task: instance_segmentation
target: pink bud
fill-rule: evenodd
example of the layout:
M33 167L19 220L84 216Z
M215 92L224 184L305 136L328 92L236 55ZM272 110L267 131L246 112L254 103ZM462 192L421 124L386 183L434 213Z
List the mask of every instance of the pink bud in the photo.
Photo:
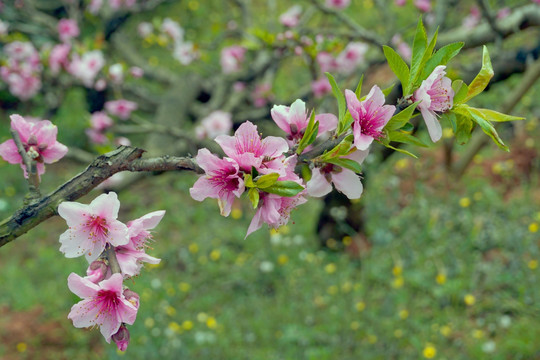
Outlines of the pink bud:
M123 294L127 301L128 301L134 305L137 309L139 306L139 295L133 291L129 290L130 289L125 289L123 293Z
M130 335L128 330L126 326L122 324L119 329L118 332L113 335L112 334L112 339L116 344L119 350L122 351L126 351L127 348L129 344L130 339Z
M108 266L106 264L103 260L94 260L89 266L87 270L87 278L94 283L98 283L105 279L108 270Z

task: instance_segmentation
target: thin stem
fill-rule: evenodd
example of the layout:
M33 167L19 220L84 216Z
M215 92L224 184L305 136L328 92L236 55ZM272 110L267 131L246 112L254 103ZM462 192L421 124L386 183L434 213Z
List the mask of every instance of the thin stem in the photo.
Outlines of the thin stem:
M37 173L37 168L35 160L31 159L28 155L20 138L19 132L12 128L10 131L17 148L18 152L22 159L26 169L27 175L27 181L29 186L30 198L37 198L40 196L39 187L39 177Z
M116 256L115 247L109 244L106 245L105 254L107 258L111 271L113 274L118 273L122 274L121 269Z

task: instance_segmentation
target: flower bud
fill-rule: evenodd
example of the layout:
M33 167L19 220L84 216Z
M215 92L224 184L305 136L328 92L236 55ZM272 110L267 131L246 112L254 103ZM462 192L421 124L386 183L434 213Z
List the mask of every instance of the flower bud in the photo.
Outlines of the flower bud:
M90 265L87 270L87 278L94 283L97 283L105 279L108 269L108 267L106 263L102 260L94 260Z
M116 344L119 350L122 351L126 351L127 348L129 344L130 336L129 332L127 328L123 323L119 328L118 332L113 335L112 334L112 339Z
M138 310L139 304L139 295L133 291L129 290L130 289L125 289L123 293L126 300L133 304Z

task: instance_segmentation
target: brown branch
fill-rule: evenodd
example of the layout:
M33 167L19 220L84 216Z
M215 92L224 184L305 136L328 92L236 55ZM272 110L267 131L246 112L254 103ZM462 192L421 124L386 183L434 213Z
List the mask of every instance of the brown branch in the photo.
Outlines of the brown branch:
M119 264L116 255L115 247L109 244L108 243L105 249L105 255L108 261L109 266L111 270L112 274L118 273L122 274L121 269Z
M472 29L462 27L439 34L437 41L437 47L439 48L453 42L466 40L464 48L474 48L495 41L500 37L506 38L528 27L540 26L540 8L535 3L517 8L507 17L496 24L500 32L494 32L489 23L483 23Z
M39 177L37 173L37 169L35 161L29 157L20 138L19 132L12 128L10 131L18 151L18 152L22 159L26 169L27 176L27 180L29 187L30 200L31 199L40 197L39 186Z
M98 157L84 171L62 185L50 194L33 201L16 211L14 215L0 222L0 247L15 239L49 218L56 215L58 206L62 201L74 201L85 195L101 183L116 173L123 171L163 171L186 170L193 171L200 174L204 172L191 158L166 156L147 159L140 159L145 150L131 147L121 146L118 149Z

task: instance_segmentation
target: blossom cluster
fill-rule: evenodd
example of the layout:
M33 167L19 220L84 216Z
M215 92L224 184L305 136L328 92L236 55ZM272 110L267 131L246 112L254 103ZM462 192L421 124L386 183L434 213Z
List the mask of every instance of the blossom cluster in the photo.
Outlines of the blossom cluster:
M88 261L87 276L82 277L72 272L68 278L68 288L83 300L73 306L68 316L77 328L97 326L108 343L113 340L121 351L125 351L129 342L129 332L125 324L132 325L136 319L139 303L139 295L124 285L124 280L138 275L144 263L158 264L161 260L147 254L148 242L153 239L150 230L156 227L164 216L165 211L156 211L124 224L117 219L120 206L117 194L112 192L97 197L88 205L75 202L62 202L58 208L59 215L65 219L69 228L60 237L60 250L68 259L84 255Z
M29 42L14 41L8 44L4 47L4 52L7 56L6 62L5 66L0 67L0 76L5 83L9 86L9 91L15 96L23 100L28 100L38 93L41 87L41 73L43 68L41 64L39 54L33 45Z
M65 156L68 151L67 147L56 140L57 134L57 127L48 120L33 119L29 118L26 119L19 115L15 114L10 116L11 122L11 129L17 132L23 146L24 150L31 160L36 161L37 175L41 176L45 171L44 163L53 163ZM10 139L0 144L0 157L11 164L19 164L23 170L25 177L28 177L26 166L14 140Z

